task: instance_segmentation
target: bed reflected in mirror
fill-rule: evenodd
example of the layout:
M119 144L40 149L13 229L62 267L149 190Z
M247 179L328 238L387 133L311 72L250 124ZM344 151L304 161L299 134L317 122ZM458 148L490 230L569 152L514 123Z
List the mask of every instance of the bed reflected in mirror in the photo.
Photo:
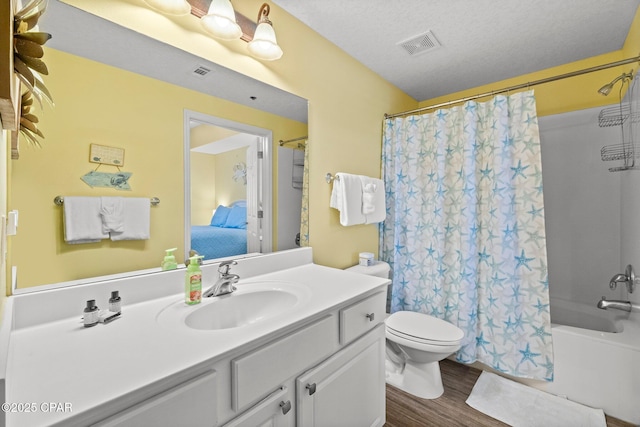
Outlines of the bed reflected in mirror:
M249 253L263 253L272 251L271 235L271 201L272 175L270 147L272 143L272 131L193 112L186 112L185 123L185 208L185 240L185 252L195 251L207 260L232 257Z

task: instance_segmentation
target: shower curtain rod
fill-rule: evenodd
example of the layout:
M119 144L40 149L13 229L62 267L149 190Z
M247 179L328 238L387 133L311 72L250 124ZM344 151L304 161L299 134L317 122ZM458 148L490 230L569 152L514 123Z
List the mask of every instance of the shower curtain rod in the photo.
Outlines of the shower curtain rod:
M303 140L305 140L309 137L307 136L302 136L304 137L293 138L295 139L283 140L279 140L279 145L282 146L287 143Z
M388 119L439 108L468 101L526 88L537 85L577 76L606 69L637 62L640 62L640 56L634 57L601 65L575 71L563 74L530 82L520 84L501 89L442 103L430 106L393 114L385 114L385 119Z

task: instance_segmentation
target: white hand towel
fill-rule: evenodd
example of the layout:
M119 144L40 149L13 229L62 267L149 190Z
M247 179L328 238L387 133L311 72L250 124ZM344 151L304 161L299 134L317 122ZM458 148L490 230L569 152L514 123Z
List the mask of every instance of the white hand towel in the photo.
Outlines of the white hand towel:
M386 214L385 191L384 182L380 179L363 176L361 176L363 189L362 206L362 212L365 217L365 224L378 223L384 221Z
M130 198L128 197L123 199L124 205L123 213L124 221L123 232L111 232L111 241L130 240L146 240L150 238L150 199L146 198Z
M105 233L114 232L124 232L124 199L121 197L101 197L101 209L100 213L102 217L103 226L103 230Z
M333 181L333 184L330 201L330 207L338 210L342 210L343 192L342 180L337 176L341 174L337 174Z
M365 217L362 211L362 182L360 176L346 173L337 173L333 182L333 186L330 204L330 207L340 210L340 225L347 226L361 224L365 224Z
M375 210L375 197L376 185L372 183L366 183L365 185L366 180L363 180L363 185L362 208L362 212L364 215L368 215L372 214Z
M68 197L64 197L64 211L63 209L64 223L65 241L70 244L94 243L109 237L108 233L104 232L102 226L102 218L100 214L101 204L100 198L96 197Z

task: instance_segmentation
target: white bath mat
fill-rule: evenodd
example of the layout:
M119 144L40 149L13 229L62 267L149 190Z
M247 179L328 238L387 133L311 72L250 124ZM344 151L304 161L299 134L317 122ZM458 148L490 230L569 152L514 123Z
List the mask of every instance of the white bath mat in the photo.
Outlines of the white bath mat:
M492 373L483 370L466 402L470 406L496 419L515 427L565 427L569 426L592 427L606 427L604 412L600 409L594 409L512 381Z

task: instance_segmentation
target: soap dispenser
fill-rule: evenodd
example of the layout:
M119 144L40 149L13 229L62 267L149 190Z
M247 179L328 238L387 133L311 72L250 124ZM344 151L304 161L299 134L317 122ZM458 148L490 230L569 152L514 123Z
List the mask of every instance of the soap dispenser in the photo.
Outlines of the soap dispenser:
M163 261L162 260L161 266L162 270L173 270L177 268L177 263L175 257L173 253L177 248L166 249L166 254Z
M202 274L199 263L199 259L204 257L200 255L195 255L189 258L189 264L187 268L185 280L185 303L188 305L194 305L201 302L202 294Z

